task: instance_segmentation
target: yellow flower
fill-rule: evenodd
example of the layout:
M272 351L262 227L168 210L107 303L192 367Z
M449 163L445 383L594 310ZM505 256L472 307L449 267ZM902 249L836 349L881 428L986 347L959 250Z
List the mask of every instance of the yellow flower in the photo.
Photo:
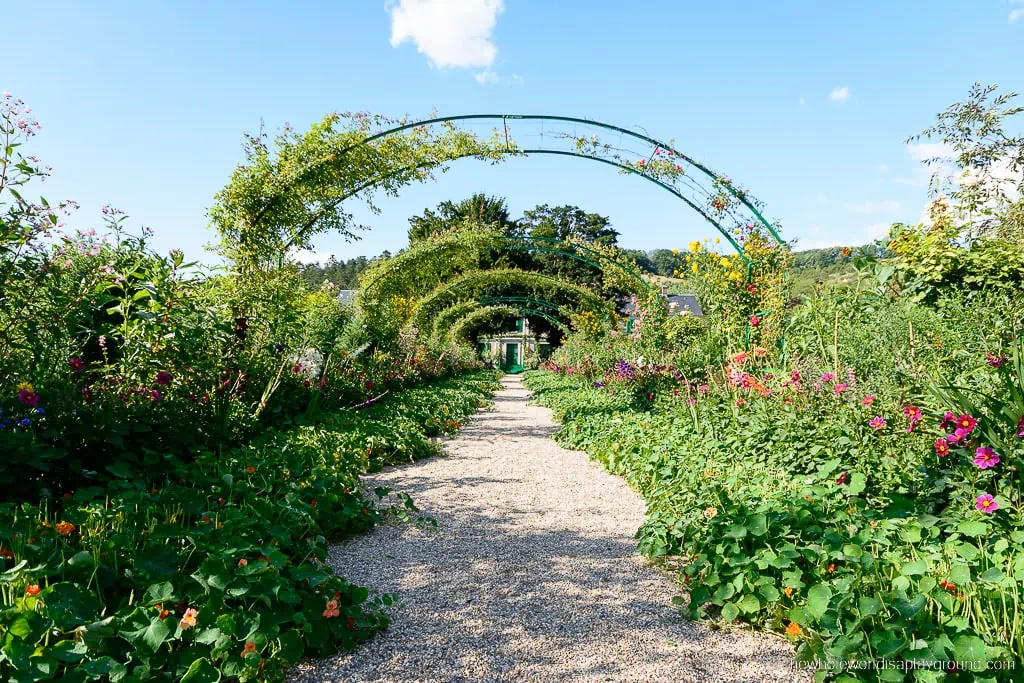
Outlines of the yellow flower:
M729 279L734 281L739 280L741 279L741 275L736 271L734 270L729 273Z
M698 265L697 263L693 263L691 269L694 274L698 273Z
M679 251L677 248L674 248L671 250L674 255L678 255Z
M720 242L720 238L719 237L715 237L714 239L714 243L717 244L721 243Z
M723 256L720 260L720 265L725 268L730 268L731 266L731 262L728 258Z
M688 244L690 251L696 253L700 251L701 247L701 243L697 241L693 241Z
M34 386L30 383L26 382L22 382L16 386L16 390L19 392L23 390L34 393Z

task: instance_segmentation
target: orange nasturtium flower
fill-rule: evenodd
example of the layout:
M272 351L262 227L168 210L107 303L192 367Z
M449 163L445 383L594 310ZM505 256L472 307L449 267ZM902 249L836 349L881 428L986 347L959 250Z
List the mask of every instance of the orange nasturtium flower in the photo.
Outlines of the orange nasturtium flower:
M187 630L197 625L198 610L189 607L185 612L179 623L182 630Z
M244 659L246 655L250 653L256 653L257 651L254 641L247 641L241 654Z
M58 534L65 536L68 536L74 532L76 528L74 524L64 521L60 521L55 528Z
M26 595L33 597L40 595L41 590L40 586L36 584L31 584L26 587Z
M793 588L791 587L786 586L783 591L786 597L788 598L792 597L793 592Z
M799 626L796 622L790 622L786 629L786 633L791 636L795 637L801 635L801 630Z

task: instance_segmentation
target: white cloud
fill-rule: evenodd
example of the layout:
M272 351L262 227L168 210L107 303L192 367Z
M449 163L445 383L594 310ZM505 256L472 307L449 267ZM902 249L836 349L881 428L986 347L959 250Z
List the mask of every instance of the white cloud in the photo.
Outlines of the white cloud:
M802 97L799 97L798 103L801 107L802 106L806 105L807 101L805 97L801 96Z
M848 86L842 86L833 89L829 95L829 100L834 101L843 102L849 99L850 95L850 90Z
M398 0L397 4L392 2L386 4L385 9L390 11L392 22L390 45L396 47L409 40L414 42L419 52L426 55L432 66L440 68L475 68L488 67L493 64L497 51L491 37L498 15L503 9L503 0Z
M892 224L891 222L880 222L871 224L866 227L864 232L868 242L872 242L879 239L883 239L887 237Z
M1008 19L1009 23L1014 23L1023 18L1024 18L1024 8L1018 8L1012 10L1009 15Z
M902 207L898 201L892 200L867 200L867 201L856 203L848 203L845 205L848 210L858 213L865 214L892 214L899 213Z
M884 164L879 164L877 167L878 172L882 173L886 173L890 170L888 166Z
M495 71L485 70L474 74L474 78L478 84L482 85L493 84L497 84L500 80L499 76Z
M334 253L325 253L306 250L297 250L290 254L290 258L301 265L316 264L322 266L326 265L334 256Z

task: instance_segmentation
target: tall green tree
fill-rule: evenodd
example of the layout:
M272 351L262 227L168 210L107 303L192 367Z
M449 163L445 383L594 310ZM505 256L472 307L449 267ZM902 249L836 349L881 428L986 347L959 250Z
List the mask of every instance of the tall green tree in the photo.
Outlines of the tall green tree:
M414 216L409 219L410 227L408 233L410 246L435 234L446 231L466 222L473 222L490 227L494 227L507 234L515 234L518 228L517 222L511 218L504 198L493 196L489 197L482 193L477 193L459 202L445 201L438 205L436 212L430 209L425 209L423 215Z
M532 237L562 241L572 237L581 238L589 242L610 246L616 244L619 233L612 228L609 218L595 213L589 213L576 206L565 205L553 207L545 204L526 211L519 223L522 234ZM601 270L586 263L559 255L537 252L533 256L537 264L537 269L556 277L564 278L575 282L592 284L601 282L602 277Z

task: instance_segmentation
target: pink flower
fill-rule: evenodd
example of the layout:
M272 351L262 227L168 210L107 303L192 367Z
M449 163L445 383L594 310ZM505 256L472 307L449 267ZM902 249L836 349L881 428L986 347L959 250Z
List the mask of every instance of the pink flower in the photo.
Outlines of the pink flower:
M946 411L940 424L940 429L947 429L951 426L954 426L956 423L956 416L950 411Z
M25 389L20 389L16 398L25 405L31 408L37 407L39 403L39 396L32 391Z
M958 427L953 433L946 436L945 438L948 443L956 445L962 444L966 439L968 432L964 429Z
M887 422L885 419L879 416L875 416L869 423L872 428L877 431L881 429L886 426Z
M840 382L834 385L834 394L840 394L844 392L849 386L845 383Z
M86 403L91 403L93 398L92 393L89 387L83 387L81 391L83 399Z
M847 479L848 473L847 471L843 471L836 480L836 485L840 485L844 484Z
M935 451L938 456L943 457L950 453L950 445L945 438L940 438L935 441L934 446Z
M76 374L81 373L84 369L84 363L81 359L76 357L71 357L73 358L69 358L69 363L72 369Z
M993 467L1000 462L1000 458L991 447L985 446L987 447L978 447L973 462L980 469L985 469Z
M986 353L986 361L989 366L996 368L1001 368L1005 362L1007 360L1005 356L997 356L990 353Z
M990 515L999 508L999 505L992 495L987 493L979 495L976 499L976 509Z
M172 377L170 373L165 371L161 371L156 374L155 383L158 385L165 386L170 384L172 380Z
M149 392L150 397L155 401L161 401L163 397L161 391L154 389Z
M738 407L740 407L744 405L745 404L745 400L741 398L737 400L735 405Z
M835 375L832 373L824 373L820 378L822 383L827 383L832 381L835 379Z
M909 405L903 408L904 415L913 422L916 422L922 419L922 413L918 407L911 405Z
M756 327L760 324L760 319L757 315L753 315L749 317L749 322L752 327Z
M708 392L709 390L709 385L705 384L700 384L697 388L699 394L704 394ZM1022 424L1024 424L1024 418L1022 418Z
M870 406L874 403L876 399L876 395L867 395L862 399L862 404L866 406Z
M958 416L956 423L959 428L965 430L965 434L968 434L973 431L977 423L977 420L971 416L965 414Z
M1018 421L1017 426L1016 438L1024 438L1024 415L1022 415Z

